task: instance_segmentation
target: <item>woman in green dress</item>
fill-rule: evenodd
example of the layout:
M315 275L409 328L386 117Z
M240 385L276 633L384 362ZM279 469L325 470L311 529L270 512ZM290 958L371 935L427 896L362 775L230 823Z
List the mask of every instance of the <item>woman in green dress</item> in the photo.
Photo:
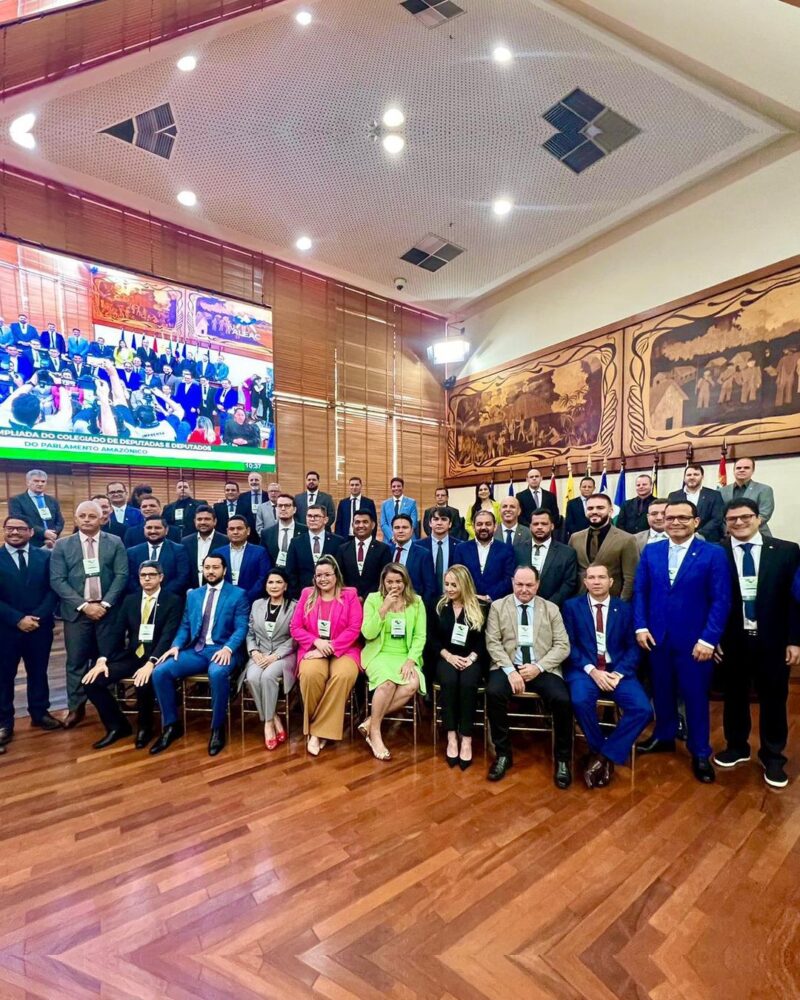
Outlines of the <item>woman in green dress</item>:
M367 641L361 659L372 695L370 714L358 728L378 760L390 760L390 754L382 739L381 726L384 717L397 711L420 691L424 694L426 689L421 666L426 637L426 613L422 599L415 594L406 568L399 563L390 563L382 569L378 592L367 595L361 632Z

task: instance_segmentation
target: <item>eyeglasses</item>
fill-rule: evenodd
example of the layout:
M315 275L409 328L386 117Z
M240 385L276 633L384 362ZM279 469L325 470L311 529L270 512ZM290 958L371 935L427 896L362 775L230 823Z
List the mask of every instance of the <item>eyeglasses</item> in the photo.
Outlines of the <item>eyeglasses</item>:
M685 515L670 515L664 517L665 523L690 524L694 519L694 517Z
M739 522L746 523L750 521L756 517L756 515L751 513L740 515L732 515L726 516L725 520L727 524L734 524Z

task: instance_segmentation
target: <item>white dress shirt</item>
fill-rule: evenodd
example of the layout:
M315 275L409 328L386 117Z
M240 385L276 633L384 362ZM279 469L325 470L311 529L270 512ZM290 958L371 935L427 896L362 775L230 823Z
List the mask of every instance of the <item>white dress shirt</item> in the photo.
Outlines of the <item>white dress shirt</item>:
M552 540L552 536L544 542L540 543L534 539L531 544L531 563L540 573L548 554L550 545ZM541 546L538 555L538 560L536 557L536 545Z
M213 645L213 632L215 619L219 604L219 592L221 591L224 580L215 585L206 585L207 594L204 600L201 615L201 623L202 621L202 616L205 612L207 602L212 599L212 592L217 592L217 596L213 605L205 641L206 645Z
M603 635L607 637L608 618L610 607L611 594L603 601L597 601L592 596L587 594L589 609L596 632L596 605L600 604L603 623ZM585 673L590 674L597 666L597 664L586 663L583 669ZM611 664L611 658L606 645L606 647L603 651L607 665ZM598 647L598 653L601 651Z
M489 553L492 543L492 541L484 545L476 540L476 544L481 572L485 570L486 565Z
M514 667L503 667L504 672L509 675L516 669L523 664L522 653L522 649L518 646L515 652L513 661ZM514 597L517 615L517 626L521 625L522 611L523 603ZM534 607L533 598L527 603L528 615L528 625L533 627L533 615ZM536 665L534 659L533 648L531 645L531 665Z
M238 581L243 560L245 550L248 543L246 542L240 547L230 546L230 562L231 578L234 585L238 585Z
M744 591L742 581L744 579L743 564L744 552L742 546L747 543L731 538L732 551L740 583L740 592ZM763 537L759 531L747 541L753 546L751 553L755 568L755 574L758 578L760 566L760 561L763 548ZM746 616L744 612L745 601L743 599L742 606L744 628L750 630L757 630L757 621Z
M24 552L26 564L30 566L30 546L27 544L19 548L13 547L9 544L5 544L6 550L12 558L19 569L19 554Z
M373 540L371 535L362 541L354 537L355 552L357 564L360 570L361 570L368 554L369 548ZM359 546L363 546L363 553L364 559L360 561L358 557L359 553Z

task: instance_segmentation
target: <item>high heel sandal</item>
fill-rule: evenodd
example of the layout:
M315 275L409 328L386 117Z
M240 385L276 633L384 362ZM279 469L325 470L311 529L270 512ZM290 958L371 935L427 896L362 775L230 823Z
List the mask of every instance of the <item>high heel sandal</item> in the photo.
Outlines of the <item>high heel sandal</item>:
M373 745L369 735L365 737L367 745L370 747L375 758L379 760L386 761L391 759L391 755L388 749L384 748L382 751L377 750Z

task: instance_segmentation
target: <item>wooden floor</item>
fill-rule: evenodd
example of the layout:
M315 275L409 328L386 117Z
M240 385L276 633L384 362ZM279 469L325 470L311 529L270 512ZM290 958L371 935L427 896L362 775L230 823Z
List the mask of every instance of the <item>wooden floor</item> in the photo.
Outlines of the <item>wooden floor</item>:
M260 746L257 724L213 762L206 754L203 722L169 752L156 760L126 744L98 754L89 748L101 729L94 716L74 732L41 733L19 720L16 739L0 762L2 780L2 853L0 857L0 998L111 998L115 1000L284 998L474 1000L701 998L800 998L800 781L783 792L768 791L755 764L724 774L712 788L694 782L685 755L640 761L633 791L623 768L610 790L557 792L550 781L546 739L516 738L515 767L499 785L486 782L483 757L466 773L450 770L427 741L413 750L406 726L389 733L392 762L375 762L358 736L312 761L296 736L289 746L268 755Z

